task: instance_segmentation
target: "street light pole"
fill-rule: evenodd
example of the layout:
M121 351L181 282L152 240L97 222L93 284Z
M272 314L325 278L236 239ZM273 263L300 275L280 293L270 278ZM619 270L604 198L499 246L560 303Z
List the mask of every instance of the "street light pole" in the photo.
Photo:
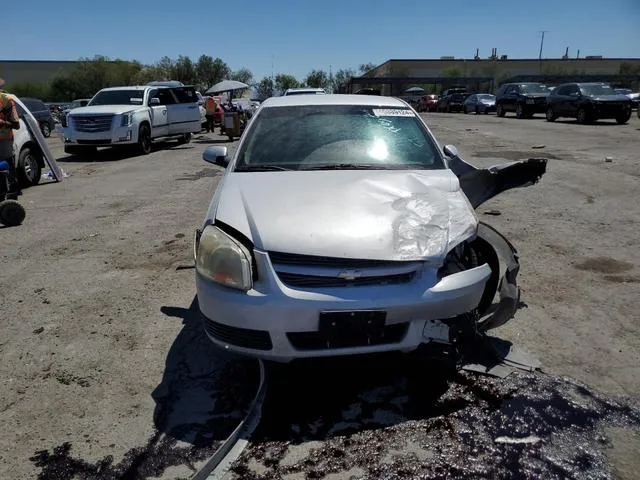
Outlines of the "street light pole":
M545 32L546 33L549 31L541 31L541 38L539 54L539 72L541 75L542 71L542 55Z

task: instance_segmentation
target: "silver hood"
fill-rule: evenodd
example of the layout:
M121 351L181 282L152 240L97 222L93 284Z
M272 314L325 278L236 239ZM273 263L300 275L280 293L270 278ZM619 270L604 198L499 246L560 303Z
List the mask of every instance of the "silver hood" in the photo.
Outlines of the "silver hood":
M305 172L301 171L252 173L228 172L219 186L209 211L208 218L223 222L244 234L261 250L332 257L386 260L425 260L439 265L448 252L462 241L475 236L478 221L474 211L462 191L457 177L448 169L426 171L350 170Z

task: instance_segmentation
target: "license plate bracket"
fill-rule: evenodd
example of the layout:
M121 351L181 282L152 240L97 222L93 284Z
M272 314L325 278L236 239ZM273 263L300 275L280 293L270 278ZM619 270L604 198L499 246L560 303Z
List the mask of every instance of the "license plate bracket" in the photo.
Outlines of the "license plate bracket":
M384 337L387 312L376 310L361 310L359 311L333 311L321 312L319 316L319 332L325 337L328 347L333 348L347 347L357 345L370 345L379 343Z

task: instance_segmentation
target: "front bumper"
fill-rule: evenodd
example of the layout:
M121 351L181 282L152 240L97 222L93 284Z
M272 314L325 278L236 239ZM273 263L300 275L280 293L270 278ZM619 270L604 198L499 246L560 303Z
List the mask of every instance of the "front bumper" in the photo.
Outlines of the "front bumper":
M485 285L491 274L491 269L487 264L448 276L439 281L434 269L425 269L412 281L404 284L312 289L294 289L282 283L274 269L266 252L254 251L260 279L249 292L242 292L220 286L205 279L196 273L198 301L207 334L214 343L225 349L245 355L284 362L299 358L345 355L397 350L410 351L431 340L449 342L440 322L471 311L477 307L483 294ZM356 344L347 347L335 348L323 342L319 326L320 313L327 311L358 311L363 310L386 311L384 342Z
M80 132L68 127L62 129L62 133L65 145L76 145L83 146L88 145L100 147L114 146L119 145L137 144L138 140L138 130L132 126L127 126L123 127L116 127L104 132Z

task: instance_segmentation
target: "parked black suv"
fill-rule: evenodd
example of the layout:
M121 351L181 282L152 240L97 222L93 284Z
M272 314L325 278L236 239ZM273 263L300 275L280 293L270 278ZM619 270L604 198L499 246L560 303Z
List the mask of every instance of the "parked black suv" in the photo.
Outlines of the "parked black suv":
M38 122L44 137L49 137L52 131L55 127L55 122L48 107L39 99L25 97L20 99L29 110Z
M546 113L546 98L549 94L549 90L545 85L538 83L508 83L502 85L499 89L496 95L496 112L498 116L504 117L507 112L515 112L517 118L530 118L536 113Z
M547 99L546 119L551 122L560 117L572 117L577 119L579 123L589 123L601 119L614 119L620 124L627 123L631 116L632 101L626 96L618 93L609 85L601 83L569 83L558 86Z
M462 112L464 107L464 102L469 94L464 88L452 88L444 91L438 101L437 107L437 111L442 112L454 112L452 111Z

